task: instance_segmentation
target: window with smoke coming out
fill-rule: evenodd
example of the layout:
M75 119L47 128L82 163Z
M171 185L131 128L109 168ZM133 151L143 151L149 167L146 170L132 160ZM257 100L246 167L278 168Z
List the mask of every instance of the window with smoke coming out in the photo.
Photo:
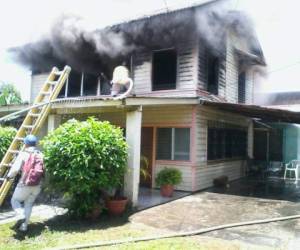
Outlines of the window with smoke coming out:
M71 72L68 79L67 86L68 84L67 95L69 97L73 97L80 96L81 94L81 88L82 74L75 71L71 71Z
M90 74L84 73L83 76L83 95L88 96L93 96L97 95L98 89L98 84L99 80L98 76Z
M154 51L153 53L152 64L152 90L161 90L176 89L177 64L177 53L175 49L167 49L169 50Z
M208 55L207 62L208 62L208 66L207 85L207 91L215 95L218 95L219 81L219 58L213 55Z

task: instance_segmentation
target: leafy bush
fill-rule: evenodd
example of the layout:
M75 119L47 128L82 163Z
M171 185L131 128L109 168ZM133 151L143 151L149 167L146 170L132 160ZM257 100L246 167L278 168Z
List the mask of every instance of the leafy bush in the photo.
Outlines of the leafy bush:
M172 168L165 168L160 171L159 172L156 178L156 183L158 186L167 185L177 185L181 183L182 179L182 173L178 169Z
M1 161L9 147L16 133L16 129L12 127L1 127L0 125L0 161Z
M87 121L82 122L75 120L70 120L62 125L45 137L42 143L44 150L45 166L50 178L50 182L54 187L68 196L70 201L67 205L71 214L78 216L82 216L89 212L98 200L102 189L106 190L115 188L122 185L127 167L127 145L124 139L122 130L112 125L108 122L101 122L90 117Z

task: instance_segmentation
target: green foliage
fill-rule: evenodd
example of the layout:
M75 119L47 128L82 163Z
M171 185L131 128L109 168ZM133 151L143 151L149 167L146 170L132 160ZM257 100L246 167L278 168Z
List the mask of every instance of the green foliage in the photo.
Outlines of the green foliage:
M57 189L69 197L70 202L68 206L70 212L77 216L85 215L94 205L99 200L100 190L110 190L114 188L119 187L123 184L124 175L127 168L127 145L124 139L122 130L112 125L108 122L101 122L90 117L87 121L82 122L75 120L70 120L45 137L42 143L44 150L44 154L45 166L50 178L50 183Z
M0 161L1 161L3 157L11 143L16 133L16 129L12 127L1 127L0 125Z
M181 183L182 179L182 173L178 169L172 168L163 168L158 174L156 178L156 183L158 186L167 185L177 185Z
M21 95L20 94L12 84L2 84L0 88L0 106L2 106L14 104L18 104L22 103Z

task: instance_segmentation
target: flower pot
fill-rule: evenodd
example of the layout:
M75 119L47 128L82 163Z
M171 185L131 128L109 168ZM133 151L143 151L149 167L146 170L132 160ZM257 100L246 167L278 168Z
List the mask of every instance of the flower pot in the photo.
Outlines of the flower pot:
M108 210L109 214L114 215L121 215L125 210L128 200L126 197L120 197L116 198L111 198L107 200L106 201L106 206Z
M162 185L160 188L160 192L163 197L172 197L174 189L173 185Z
M100 205L96 205L89 213L87 213L85 217L86 217L86 219L94 220L98 218L100 215L102 211L102 207Z

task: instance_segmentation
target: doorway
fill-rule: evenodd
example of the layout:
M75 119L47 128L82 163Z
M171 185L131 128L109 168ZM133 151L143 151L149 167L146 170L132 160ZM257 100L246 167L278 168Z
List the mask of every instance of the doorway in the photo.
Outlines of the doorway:
M140 169L141 167L140 176L140 186L145 187L151 188L152 186L152 168L153 160L152 162L153 152L153 127L144 127L142 128L141 137L141 162Z

